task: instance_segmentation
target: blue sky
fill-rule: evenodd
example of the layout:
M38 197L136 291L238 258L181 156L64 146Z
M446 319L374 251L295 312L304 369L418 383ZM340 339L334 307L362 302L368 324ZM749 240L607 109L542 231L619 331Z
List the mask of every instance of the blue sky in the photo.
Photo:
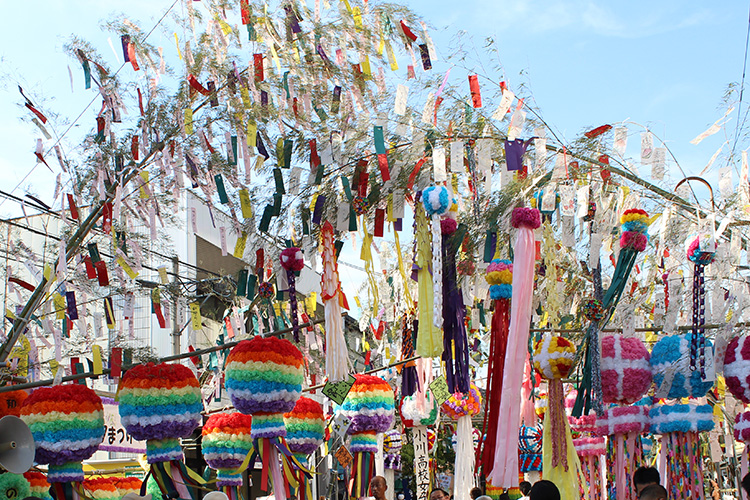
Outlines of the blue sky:
M749 6L743 2L727 1L710 6L696 1L620 2L573 0L474 0L470 2L411 0L405 3L435 27L432 33L439 51L444 53L452 32L464 30L472 35L481 53L484 37L495 37L504 74L487 75L499 80L507 80L514 89L523 84L527 89L519 95L532 98L547 122L569 142L586 127L628 119L648 126L666 141L688 173L698 173L721 143L728 139L721 132L695 147L688 142L724 114L719 102L727 84L741 79ZM46 1L43 10L34 2L4 2L4 17L19 21L7 23L0 33L1 80L0 87L0 171L5 191L13 188L34 165L34 147L39 133L32 125L20 124L17 118L25 113L15 83L19 83L47 108L72 119L84 108L94 94L83 91L81 67L62 52L62 46L72 32L92 41L115 67L114 55L99 27L99 21L127 5L126 15L148 27L172 1L135 0L125 3L88 0ZM39 166L28 182L43 199L51 198L58 167L51 161L55 174ZM170 34L156 32L150 41L174 51ZM79 123L85 127L93 127L95 110L91 108ZM0 216L16 212L11 203L0 205ZM465 79L465 70L454 70L452 80ZM71 92L67 66L72 70L75 90ZM733 133L737 109L728 124ZM708 179L716 183L716 166ZM485 73L481 65L468 69ZM118 39L111 39L119 54Z

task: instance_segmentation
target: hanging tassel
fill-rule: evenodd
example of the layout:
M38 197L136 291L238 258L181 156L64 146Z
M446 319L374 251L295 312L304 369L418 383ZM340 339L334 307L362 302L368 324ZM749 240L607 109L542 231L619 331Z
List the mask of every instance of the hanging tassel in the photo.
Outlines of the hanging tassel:
M444 332L443 341L443 357L447 385L451 393L459 392L464 393L469 392L469 364L468 343L464 320L465 312L462 293L457 283L457 276L455 254L458 248L458 244L454 245L450 237L458 229L455 219L445 218L440 223L442 238L441 249L443 270L442 279L443 304L442 312Z
M488 477L489 481L495 486L508 487L518 486L518 432L520 421L520 391L525 361L528 350L528 335L531 316L534 278L535 244L534 230L541 225L541 216L538 210L525 208L515 208L511 220L512 226L519 229L514 251L513 278L513 293L506 361L503 373L503 391L496 431L497 439L493 467Z
M344 335L341 303L343 298L337 267L334 238L334 229L329 221L325 221L321 229L322 264L321 285L321 297L324 303L325 313L326 355L326 373L330 381L335 382L343 380L347 374L349 365L348 350Z
M297 309L297 301L295 283L295 277L304 267L304 256L301 250L296 247L292 247L282 250L280 257L280 262L283 268L286 270L289 289L289 293L290 311L292 327L295 342L299 344L299 327Z
M457 424L457 446L455 458L454 477L455 500L470 500L469 492L474 486L474 445L473 441L471 416L467 415L459 418Z
M418 329L416 351L417 355L426 358L436 357L442 354L443 348L441 331L435 327L434 322L436 304L433 278L430 272L430 267L432 262L431 235L429 223L422 203L415 203L415 260L413 268L417 275L418 287Z

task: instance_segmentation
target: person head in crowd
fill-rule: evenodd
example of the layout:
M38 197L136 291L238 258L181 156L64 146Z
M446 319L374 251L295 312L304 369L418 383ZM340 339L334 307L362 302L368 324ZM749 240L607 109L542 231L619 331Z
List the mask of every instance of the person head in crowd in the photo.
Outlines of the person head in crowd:
M374 476L370 482L369 486L370 494L373 497L377 500L385 500L385 493L387 489L387 484L385 478L381 476Z
M532 486L530 482L528 481L522 481L519 486L519 488L521 492L524 497L528 497L530 491Z
M498 500L510 500L509 494L507 492L503 492L505 493L500 494Z
M636 495L640 495L641 491L647 486L652 485L660 485L660 475L657 469L652 467L639 467L633 475L633 484L635 489Z
M446 491L440 488L436 488L431 491L429 498L429 500L449 500L450 496Z
M667 490L662 486L658 484L650 484L642 489L638 497L641 500L668 500L668 495Z
M741 482L742 488L744 489L747 496L750 497L750 472L744 476Z
M529 493L529 500L561 500L560 491L554 483L548 480L540 480L533 485Z
M470 490L470 496L472 500L476 500L478 497L482 495L482 491L480 487L475 487Z

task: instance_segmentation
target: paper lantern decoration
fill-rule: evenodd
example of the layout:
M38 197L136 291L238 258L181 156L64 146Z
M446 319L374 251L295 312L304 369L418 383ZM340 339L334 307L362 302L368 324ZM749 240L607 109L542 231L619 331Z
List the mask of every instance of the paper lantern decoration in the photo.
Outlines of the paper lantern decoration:
M479 445L481 438L481 431L473 427L471 432L472 438L473 446L475 450ZM454 453L458 448L458 433L454 432L451 439L451 443Z
M490 297L492 300L511 299L512 293L513 265L511 261L506 259L494 259L489 265L486 272L485 278L490 287Z
M295 283L296 276L304 267L304 255L301 249L294 247L284 249L281 253L280 258L281 266L286 270L288 286L290 311L290 316L295 342L299 343L299 327L297 309L296 284Z
M286 439L290 450L294 453L301 455L306 460L308 455L312 454L324 441L326 422L322 406L318 402L306 397L300 397L293 410L285 415L285 423L287 430L287 435Z
M663 480L669 492L669 498L683 500L698 498L702 498L704 493L703 476L703 461L698 433L712 430L714 425L712 408L708 405L687 404L669 405L659 405L652 406L650 413L652 433L662 434L662 447L670 451L666 457L666 476Z
M92 390L83 385L75 384L38 388L26 399L21 409L21 417L30 429L36 445L35 462L39 464L49 464L48 481L55 483L59 490L57 498L60 500L64 497L60 483L81 482L84 478L81 462L91 457L101 443L104 437L103 407L100 397Z
M518 447L520 471L523 472L542 471L542 432L541 428L522 425L519 430L519 436Z
M202 422L201 412L203 408L198 380L190 369L183 365L164 363L159 364L149 363L136 366L128 370L121 379L119 394L119 411L122 423L129 434L136 440L146 440L146 456L154 477L163 495L190 495L188 487L194 488L199 486L197 482L191 478L182 460L184 456L181 447L179 438L188 437Z
M437 419L438 413L438 408L432 395L431 391L427 391L424 395L424 407L421 411L417 402L417 396L404 396L399 404L399 412L402 425L407 428L411 428L415 426L427 426L434 425Z
M274 285L269 282L261 282L258 287L258 296L262 299L268 300L272 299L275 295Z
M0 475L0 500L22 500L31 495L31 490L30 485L26 478L23 475L6 472Z
M602 395L604 403L627 404L636 403L648 390L652 381L651 367L649 362L650 358L648 351L641 340L636 338L626 338L621 335L610 335L602 339L601 346Z
M596 419L596 434L600 436L609 436L628 433L641 434L648 432L650 423L649 415L647 406L628 406L612 407L607 409L602 417Z
M750 343L747 336L740 336L732 338L727 347L724 359L724 375L726 382L727 389L737 398L746 404L750 404L750 369L748 369L748 363L750 363Z
M88 478L84 480L82 484L84 492L87 498L94 500L118 500L120 497L119 491L113 479L108 477L103 477L99 478Z
M446 213L450 206L452 197L446 187L438 185L439 186L432 186L425 189L422 195L422 200L424 204L425 210L428 217L435 215L442 215Z
M265 338L257 336L249 340L243 340L231 350L227 358L225 373L225 386L235 408L245 414L253 415L251 437L258 440L258 453L264 462L264 467L270 468L277 500L284 500L286 486L297 486L296 480L287 482L285 478L292 478L303 467L288 448L285 438L284 414L292 411L301 394L304 375L303 369L304 359L299 350L289 341L272 337ZM265 491L269 490L268 473L261 476L261 488ZM281 469L278 465L281 458Z
M741 442L746 443L750 442L750 412L745 412L741 413L738 413L735 418L734 432L734 436L735 440Z
M395 470L401 470L401 450L403 442L402 439L402 435L400 431L396 429L393 429L386 432L384 438L384 465L386 469Z
M0 417L8 415L19 417L20 413L21 407L28 396L28 392L21 390L17 390L0 393Z
M52 500L52 497L49 492L50 486L45 474L35 471L26 471L23 475L30 485L30 491L29 496L39 498L45 500Z
M364 215L369 210L370 206L369 200L366 196L356 195L352 197L352 208L357 215Z
M572 432L582 434L587 433L592 434L595 432L597 419L596 415L590 415L582 415L581 417L577 417L569 416L568 419Z
M350 449L354 454L353 474L354 486L353 495L358 498L367 494L369 483L373 476L374 470L374 455L377 451L377 434L389 430L394 420L394 394L389 384L379 377L368 375L355 375L355 381L340 409L341 413L350 419L350 425L347 432L351 437L351 444Z
M660 339L653 347L650 360L653 375L653 379L658 391L664 381L666 372L674 370L674 376L666 397L675 399L689 397L698 398L706 395L713 385L713 381L703 381L699 370L691 369L689 365L691 344L693 333L667 336ZM712 370L713 356L708 356L706 360ZM712 350L712 343L706 339L707 349Z
M254 450L251 435L252 417L241 413L217 413L211 415L203 426L202 431L202 452L207 465L217 471L217 484L231 499L232 488L242 485L242 474L232 474L232 472L240 467L245 459Z
M604 437L581 437L573 440L573 444L575 448L582 465L582 479L586 482L586 487L582 484L580 488L581 498L586 498L592 500L603 500L603 494L602 488L603 482L600 463L606 452L606 445Z
M114 477L114 483L118 490L119 497L122 498L129 493L133 493L139 496L142 483L141 479L133 476L126 477Z
M696 235L694 234L686 240L686 253L689 260L698 265L705 266L710 264L714 261L716 253L716 242L711 234L706 234ZM704 244L702 249L701 247L701 240Z
M441 408L446 415L454 420L458 420L463 417L470 417L478 414L481 410L482 399L480 391L474 383L472 383L468 394L453 393L444 403Z
M605 454L605 439L602 437L584 437L573 440L574 445L579 456L596 456Z
M179 438L188 437L202 422L201 414L202 406L199 382L191 370L184 365L163 363L159 364L149 363L136 366L128 370L122 378L119 393L119 412L123 426L135 440L147 440L147 463L167 462L173 460L182 460L183 456Z
M601 321L604 317L605 312L601 301L594 299L589 299L584 301L581 307L580 311L584 318L590 322L596 322Z
M537 372L544 378L550 380L561 379L566 377L572 368L575 358L575 346L568 340L563 337L546 335L535 343L534 352L534 366Z

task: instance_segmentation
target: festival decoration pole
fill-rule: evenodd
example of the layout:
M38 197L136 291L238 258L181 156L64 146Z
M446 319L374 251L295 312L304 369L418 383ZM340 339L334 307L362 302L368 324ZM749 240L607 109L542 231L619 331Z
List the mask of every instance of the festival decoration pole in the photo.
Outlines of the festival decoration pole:
M204 458L209 467L217 470L217 487L226 494L229 500L239 500L240 496L239 487L243 485L242 476L242 466L247 457L251 455L254 449L251 435L252 417L241 413L218 413L210 416L203 426L201 447Z
M541 225L541 217L538 210L527 208L514 208L511 220L512 227L519 229L514 252L511 315L506 361L503 374L503 394L508 396L502 398L497 423L494 465L488 477L491 483L496 486L507 487L518 486L518 458L517 451L521 401L520 394L524 365L526 359L529 328L531 316L535 253L535 240L533 231Z
M193 493L188 489L198 487L201 480L181 462L184 457L179 438L187 437L200 425L202 406L199 382L191 370L185 366L177 364L149 364L137 365L128 370L121 379L119 394L119 411L122 423L130 436L137 440L146 440L146 454L151 473L163 494L169 498L193 499Z
M232 402L239 412L253 416L251 432L255 448L249 464L254 464L258 457L263 463L263 472L261 478L261 489L269 492L269 470L272 478L274 495L277 500L285 500L288 496L288 487L299 487L294 472L299 469L308 474L289 449L285 437L284 414L292 410L300 396L304 377L303 368L304 358L298 349L289 341L274 337L264 338L256 336L250 340L244 340L234 347L227 358L225 386Z
M290 450L301 464L308 466L308 457L318 449L324 441L326 422L322 406L318 402L303 396L297 402L293 410L283 416L287 430L287 443ZM314 500L312 492L312 484L301 470L297 475L299 483L297 498L301 500Z
M355 381L340 409L341 413L352 421L346 433L351 436L351 444L350 449L354 454L354 462L352 472L353 487L351 493L356 499L367 495L369 483L374 474L374 455L377 450L377 434L389 430L394 420L394 395L390 385L381 378L369 375L355 375Z
M47 479L51 484L51 493L56 500L77 500L82 493L81 486L84 476L81 462L92 456L104 438L103 406L100 397L92 390L83 385L61 385L37 389L25 401L21 409L21 417L30 428L36 447L35 462L39 464L49 464Z

